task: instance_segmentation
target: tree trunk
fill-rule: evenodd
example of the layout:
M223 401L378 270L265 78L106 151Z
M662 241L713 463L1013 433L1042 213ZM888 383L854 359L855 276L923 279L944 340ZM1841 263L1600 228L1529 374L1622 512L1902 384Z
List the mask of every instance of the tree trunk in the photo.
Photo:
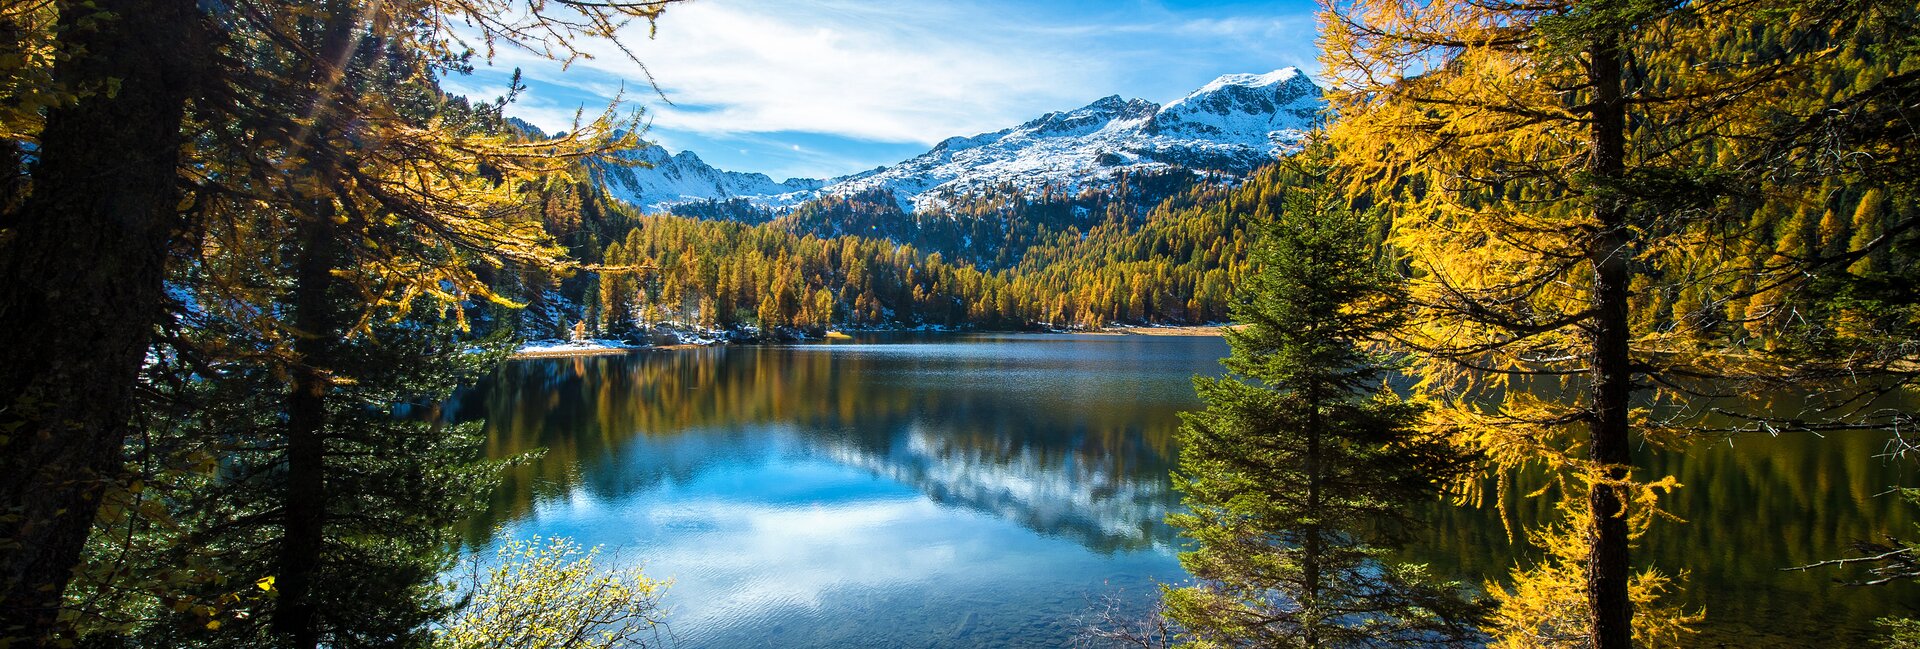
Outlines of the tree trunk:
M287 480L284 504L284 526L277 586L281 592L273 619L274 629L288 648L311 649L319 644L318 608L312 596L323 549L326 520L325 449L328 393L332 383L326 373L337 330L331 300L333 267L331 209L319 209L302 227L302 254L297 271L293 298L298 338L294 346L297 359L287 406Z
M1307 615L1302 646L1312 649L1318 649L1321 645L1319 634L1324 615L1321 597L1321 559L1324 548L1322 526L1316 522L1307 526L1302 558L1304 589L1303 608ZM1305 460L1307 479L1307 514L1317 521L1323 519L1324 513L1321 508L1322 466L1321 448L1323 435L1321 409L1324 401L1319 386L1310 384L1306 393L1309 397L1308 447Z
M1604 475L1609 483L1629 477L1629 403L1632 392L1629 341L1628 302L1631 258L1624 201L1616 195L1617 185L1602 186L1595 212L1600 229L1587 253L1595 274L1592 367L1593 417L1590 422L1589 460L1606 468ZM1632 608L1628 593L1629 567L1628 532L1621 487L1598 482L1590 488L1589 554L1586 575L1591 620L1590 646L1596 649L1630 649ZM1621 62L1617 36L1609 34L1594 42L1589 73L1595 91L1591 133L1593 150L1592 173L1604 182L1620 180L1624 173L1626 120L1622 94Z
M332 298L335 266L333 197L325 196L312 200L313 210L305 216L300 232L300 253L293 295L296 363L287 405L287 479L278 587L280 592L272 627L284 646L294 649L312 649L320 643L319 606L314 597L324 548L326 521L326 449L327 397L332 386L327 371L333 364L330 353L339 335ZM343 79L354 51L358 14L346 0L329 0L317 21L319 57L308 61L304 74L305 88L315 99L309 119L325 123L326 99ZM309 171L327 181L335 170L310 163Z
M116 479L132 412L133 388L155 323L163 314L164 272L169 246L177 231L183 117L206 43L194 0L97 0L97 12L111 12L108 20L71 2L59 18L64 42L81 53L58 63L53 76L65 90L92 91L73 104L50 110L39 142L31 192L19 210L0 221L0 334L7 342L9 359L0 365L0 599L0 636L23 646L45 646L54 640L61 597L72 577L104 488Z

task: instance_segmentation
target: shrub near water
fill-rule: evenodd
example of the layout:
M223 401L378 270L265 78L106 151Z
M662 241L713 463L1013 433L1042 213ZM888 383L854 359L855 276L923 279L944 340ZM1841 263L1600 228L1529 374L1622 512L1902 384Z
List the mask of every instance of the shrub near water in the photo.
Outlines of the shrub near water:
M474 563L468 583L455 585L466 590L460 609L438 633L442 645L454 649L527 649L632 648L656 646L664 620L659 601L669 583L648 579L638 567L601 570L596 564L600 548L585 549L569 539L536 537L504 543L496 553L497 564L486 568Z

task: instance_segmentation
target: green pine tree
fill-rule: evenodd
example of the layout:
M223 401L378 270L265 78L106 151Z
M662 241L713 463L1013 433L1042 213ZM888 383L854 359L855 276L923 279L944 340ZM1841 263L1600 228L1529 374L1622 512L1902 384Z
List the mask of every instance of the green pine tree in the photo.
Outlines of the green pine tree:
M276 627L286 609L285 547L300 541L283 521L291 500L293 454L279 406L287 399L286 368L276 357L225 361L203 373L193 359L225 346L261 342L244 329L211 314L194 314L180 340L158 348L148 375L150 423L126 452L129 470L143 487L120 499L95 535L69 605L80 614L84 646L159 647L248 647L286 645ZM436 411L455 387L472 383L507 353L503 335L487 342L468 340L451 319L423 306L402 320L379 320L367 336L327 340L327 386L315 468L324 487L305 592L315 636L328 647L425 647L434 645L431 627L455 608L440 578L454 563L459 522L474 514L497 476L499 464L485 459L479 422L446 425ZM328 304L341 312L357 312L351 297L337 293Z
M1168 518L1196 546L1180 558L1199 584L1166 591L1166 614L1194 646L1334 647L1466 644L1473 634L1474 609L1455 585L1432 580L1420 566L1394 563L1389 553L1414 525L1413 508L1436 497L1441 483L1465 469L1468 461L1443 440L1415 432L1418 405L1400 400L1383 385L1394 364L1371 346L1400 323L1403 311L1396 278L1383 264L1376 241L1379 221L1348 206L1330 186L1324 151L1314 149L1293 162L1284 189L1254 208L1262 237L1247 299L1234 314L1245 327L1229 333L1228 376L1194 380L1207 409L1186 415L1177 479L1191 512Z

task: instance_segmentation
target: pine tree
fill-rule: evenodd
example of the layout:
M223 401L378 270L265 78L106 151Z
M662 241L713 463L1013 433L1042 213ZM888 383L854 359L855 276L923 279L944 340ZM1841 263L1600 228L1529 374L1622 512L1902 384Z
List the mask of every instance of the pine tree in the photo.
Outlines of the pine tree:
M1397 563L1388 554L1415 523L1411 512L1472 464L1445 439L1417 429L1419 406L1397 398L1383 383L1396 365L1375 346L1406 317L1402 291L1374 242L1378 220L1348 207L1327 179L1323 152L1311 152L1295 163L1291 183L1255 214L1260 236L1247 301L1234 311L1243 328L1226 334L1232 350L1226 377L1194 379L1207 410L1186 415L1177 481L1191 512L1168 517L1197 547L1180 558L1201 584L1166 592L1166 614L1199 646L1344 647L1470 644L1474 612L1457 587L1435 581L1420 566Z
M568 171L613 143L609 118L551 142L519 143L511 134L474 132L425 114L446 102L434 86L440 74L470 61L469 41L518 47L561 60L579 57L585 39L612 39L626 20L656 18L669 2L521 3L506 0L306 3L269 0L211 3L112 0L105 2L54 2L0 12L6 30L41 34L47 14L57 15L55 57L32 54L0 65L0 75L41 85L10 92L0 111L9 150L35 150L26 196L8 195L0 248L0 329L23 353L0 372L0 570L0 639L45 645L59 629L62 598L95 513L116 476L141 361L166 303L165 271L175 253L206 250L200 237L269 205L285 218L264 228L268 241L305 219L336 218L344 248L380 262L348 267L365 272L339 280L359 290L367 308L344 322L344 331L366 333L372 312L412 306L424 294L461 316L466 297L494 298L475 268L559 262L559 252L525 215L528 179L569 180ZM260 305L259 287L230 280L221 286L257 294L233 296ZM41 117L27 102L68 93Z
M499 468L483 452L479 421L449 426L434 414L455 387L471 383L506 355L505 338L475 342L437 309L421 308L400 319L381 318L366 336L320 339L305 345L304 361L326 360L317 400L316 430L291 430L281 414L298 389L283 379L297 368L278 355L233 356L234 348L269 348L273 345L245 321L248 309L196 301L178 315L179 332L154 350L155 363L146 370L143 433L124 457L143 485L130 505L113 509L92 545L82 579L69 600L87 644L156 647L258 647L313 642L334 647L424 647L433 643L427 626L447 615L453 606L439 582L457 547L456 523L474 514ZM308 303L336 319L361 312L355 295L336 286L324 299ZM302 579L300 627L288 629L288 580ZM303 470L323 497L306 497L294 490ZM287 524L285 512L302 506L311 528ZM312 563L291 579L286 562L290 553ZM311 448L295 445L295 435L306 436ZM208 358L218 358L219 369L208 373Z

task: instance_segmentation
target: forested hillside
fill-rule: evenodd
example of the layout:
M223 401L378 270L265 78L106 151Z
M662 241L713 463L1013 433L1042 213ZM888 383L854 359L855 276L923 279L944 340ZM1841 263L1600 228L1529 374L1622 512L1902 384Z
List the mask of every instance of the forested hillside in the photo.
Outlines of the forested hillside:
M1186 170L1124 180L1112 189L1029 196L1013 188L951 200L957 207L905 213L885 193L819 199L771 222L750 225L733 220L639 214L585 185L552 189L544 205L548 230L593 268L566 277L537 272L498 277L495 285L529 305L523 312L500 311L499 318L518 318L519 332L530 337L559 337L584 320L595 335L626 336L661 325L710 329L781 328L803 333L829 327L892 328L926 325L1010 330L1099 328L1111 324L1193 324L1225 321L1234 282L1247 266L1247 220L1260 217L1255 207L1287 182L1279 168L1269 168L1237 183L1205 182Z

